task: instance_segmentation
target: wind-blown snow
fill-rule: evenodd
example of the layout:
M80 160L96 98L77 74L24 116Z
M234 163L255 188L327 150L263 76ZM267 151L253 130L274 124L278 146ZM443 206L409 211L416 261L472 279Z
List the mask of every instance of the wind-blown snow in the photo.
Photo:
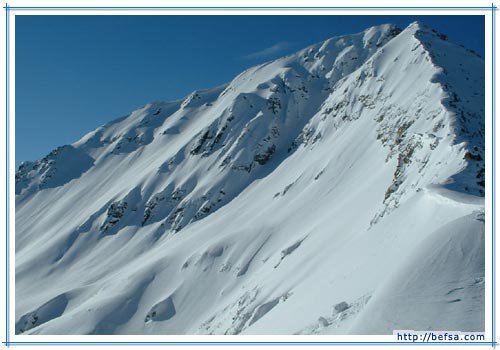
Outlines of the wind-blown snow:
M181 101L152 103L95 130L72 145L59 148L40 161L23 163L16 174L16 333L37 334L303 334L392 333L392 329L484 330L484 61L474 53L447 41L447 37L416 22L402 31L391 25L381 25L357 34L332 38L286 57L248 69L226 85L209 90L196 91Z

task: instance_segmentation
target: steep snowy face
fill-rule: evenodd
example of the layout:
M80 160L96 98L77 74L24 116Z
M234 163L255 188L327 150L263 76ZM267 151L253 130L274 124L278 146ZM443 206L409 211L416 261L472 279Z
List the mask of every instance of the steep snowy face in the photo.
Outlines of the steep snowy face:
M361 67L352 74L338 82L334 89L341 93L332 93L325 102L321 112L312 119L305 129L315 138L322 134L332 135L356 124L355 120L369 118L375 120L376 137L387 153L385 162L394 166L393 178L384 195L383 209L374 217L375 221L416 191L431 184L446 184L449 188L484 197L484 63L475 53L448 42L446 37L415 22L393 40L382 48Z
M305 124L316 114L338 80L356 70L382 46L399 32L393 25L382 25L354 35L334 38L305 49L293 55L247 70L225 86L206 91L195 91L182 102L150 104L122 119L98 129L71 146L97 163L130 161L136 157L147 158L149 163L146 170L141 161L136 162L138 176L128 180L114 190L113 196L120 202L133 188L140 187L144 204L142 225L162 220L163 227L178 231L190 222L200 219L228 202L257 178L265 176L288 155L295 145L294 140L302 131ZM25 163L19 170L18 191L23 199L29 196L29 189L38 185L43 188L44 173L41 182L28 172L32 163ZM55 161L50 164L52 178L61 185L73 179L66 178ZM86 171L84 160L78 160L74 159ZM77 179L84 171L72 174ZM86 177L95 172L91 170ZM42 169L46 162L42 160Z
M164 334L347 333L362 330L385 333L397 311L382 314L386 322L378 329L366 324L363 308L379 310L388 303L387 285L397 284L400 277L393 261L405 262L409 252L442 236L443 227L455 227L452 223L465 221L473 233L457 235L457 243L484 240L483 203L484 185L484 61L473 52L449 42L444 35L415 22L403 31L389 24L371 28L360 33L332 38L286 57L248 69L226 85L190 94L182 101L152 103L95 130L72 145L58 148L40 161L22 163L16 175L16 333L67 333L100 334L123 333ZM464 269L457 283L476 283L472 289L456 285L475 302L485 297L479 257L474 269ZM478 304L468 323L436 322L440 329L481 330L484 305ZM440 291L442 304L435 302L433 309L446 320L471 305L447 305L447 291ZM432 327L435 314L408 316L408 328ZM485 245L470 245L470 256L480 257ZM453 255L451 247L442 253Z

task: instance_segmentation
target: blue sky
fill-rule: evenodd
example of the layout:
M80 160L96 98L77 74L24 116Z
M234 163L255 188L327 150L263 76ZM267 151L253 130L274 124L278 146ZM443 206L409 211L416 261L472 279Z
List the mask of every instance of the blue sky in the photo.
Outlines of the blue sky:
M72 143L88 132L105 123L127 114L151 101L180 99L196 89L210 88L227 82L246 68L289 53L336 35L359 32L372 25L391 23L404 27L416 19L447 35L450 40L472 49L484 57L484 16L218 16L21 16L16 16L16 168L22 161L39 159L58 146Z

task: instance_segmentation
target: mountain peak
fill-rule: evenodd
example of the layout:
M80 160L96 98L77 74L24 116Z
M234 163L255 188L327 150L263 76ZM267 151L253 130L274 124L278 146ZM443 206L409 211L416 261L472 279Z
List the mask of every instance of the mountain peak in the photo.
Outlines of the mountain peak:
M417 20L409 24L406 29L411 30L420 30L424 28L428 28L422 22Z

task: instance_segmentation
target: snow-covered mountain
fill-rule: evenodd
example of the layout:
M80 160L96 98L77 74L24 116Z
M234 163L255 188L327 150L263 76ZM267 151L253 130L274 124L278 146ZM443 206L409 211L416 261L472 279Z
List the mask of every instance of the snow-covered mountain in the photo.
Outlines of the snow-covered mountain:
M332 38L286 57L248 69L226 85L193 93L181 101L152 103L91 132L73 144L58 148L39 161L22 163L16 174L16 332L28 334L388 334L394 329L484 331L484 60L473 52L448 41L446 36L415 22L402 31L391 24L372 27L360 33Z

